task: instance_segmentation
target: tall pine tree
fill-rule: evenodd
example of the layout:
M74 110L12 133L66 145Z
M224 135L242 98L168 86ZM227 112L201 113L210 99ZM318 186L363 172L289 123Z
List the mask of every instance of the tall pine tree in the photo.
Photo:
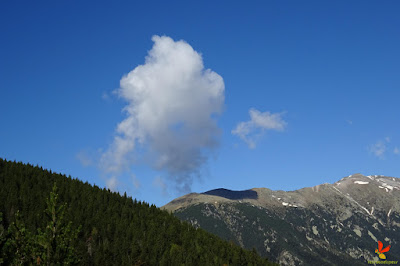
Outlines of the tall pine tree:
M43 231L39 229L38 235L36 237L37 243L42 247L42 251L40 255L41 260L48 265L54 265L62 263L65 264L75 264L79 262L79 260L75 253L74 242L77 239L80 228L76 230L72 230L72 222L66 223L64 222L65 204L58 205L58 200L57 187L54 182L53 189L47 202L47 208L44 212L48 219L48 223Z

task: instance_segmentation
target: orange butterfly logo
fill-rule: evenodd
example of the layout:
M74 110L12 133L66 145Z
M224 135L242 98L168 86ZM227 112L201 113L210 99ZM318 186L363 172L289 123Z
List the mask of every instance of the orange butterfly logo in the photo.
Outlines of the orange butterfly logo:
M391 245L386 246L388 247L383 248L383 243L380 241L378 241L378 249L375 250L375 254L376 252L379 256L379 258L385 260L386 258L385 254L382 254L389 251L391 246Z

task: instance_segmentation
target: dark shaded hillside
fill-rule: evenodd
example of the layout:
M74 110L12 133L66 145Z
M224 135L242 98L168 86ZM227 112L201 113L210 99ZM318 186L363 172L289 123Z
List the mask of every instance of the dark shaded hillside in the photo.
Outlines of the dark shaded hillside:
M260 258L255 252L244 250L236 245L222 240L201 229L196 229L187 223L179 220L165 211L159 210L156 206L134 200L126 195L122 196L118 194L63 175L53 173L41 168L0 159L0 211L4 220L0 222L0 228L8 229L15 220L15 214L19 210L23 221L29 231L34 232L39 228L43 228L47 225L43 214L46 207L46 201L55 182L58 188L59 201L66 204L64 220L71 221L74 230L82 226L75 245L81 265L230 265L272 265L265 259ZM6 265L12 263L16 255L15 250L6 249L5 241L0 238L0 255ZM11 237L9 233L5 236Z
M257 192L252 190L235 191L222 188L217 189L212 190L202 193L203 194L217 196L233 200L248 199L257 199Z

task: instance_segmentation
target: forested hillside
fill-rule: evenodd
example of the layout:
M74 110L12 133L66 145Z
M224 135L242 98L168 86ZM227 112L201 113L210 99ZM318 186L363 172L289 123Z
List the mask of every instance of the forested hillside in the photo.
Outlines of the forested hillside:
M190 225L177 219L165 211L159 210L156 206L134 200L129 197L68 177L45 170L40 167L0 159L0 264L50 264L57 260L54 264L67 263L85 265L251 265L271 265L266 259L261 258L253 251L248 251L208 233L201 229L195 229ZM52 232L58 235L51 241Z

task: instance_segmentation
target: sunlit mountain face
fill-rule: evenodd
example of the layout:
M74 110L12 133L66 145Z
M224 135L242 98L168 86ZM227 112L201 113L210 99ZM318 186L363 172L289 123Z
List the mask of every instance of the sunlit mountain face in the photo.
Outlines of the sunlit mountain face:
M235 191L224 189L217 189L199 194L192 193L174 200L162 208L172 212L181 219L188 221L196 227L200 227L225 239L233 241L246 248L255 248L262 255L270 258L283 265L314 265L318 263L322 265L365 265L366 261L381 260L375 252L378 246L378 241L383 242L384 246L391 245L390 250L386 254L387 260L394 261L400 260L400 179L386 176L354 174L343 178L332 184L323 184L292 191L274 191L267 188L254 188L249 190Z

